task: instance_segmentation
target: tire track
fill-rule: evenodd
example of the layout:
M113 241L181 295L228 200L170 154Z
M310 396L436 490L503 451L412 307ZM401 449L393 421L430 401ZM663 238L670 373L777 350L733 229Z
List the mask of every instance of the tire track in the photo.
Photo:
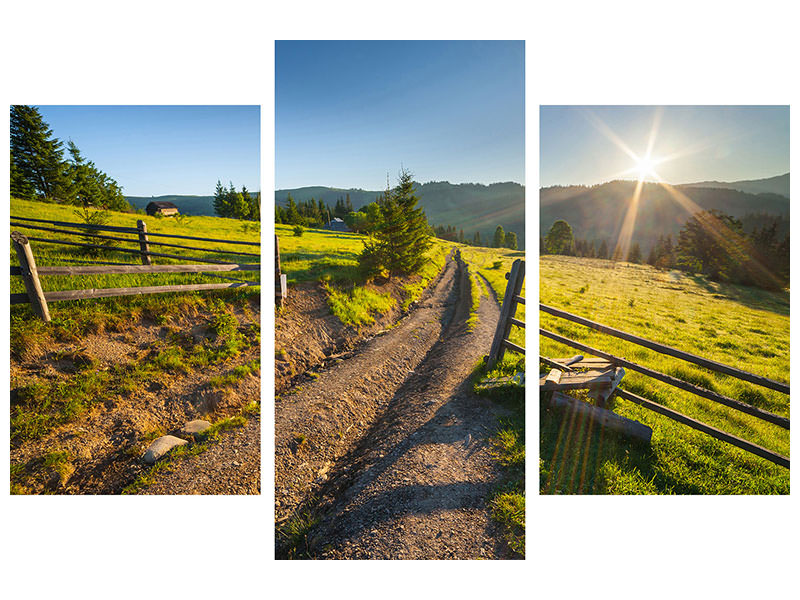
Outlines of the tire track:
M320 521L311 533L308 551L314 557L327 558L501 558L506 554L497 529L489 518L486 502L498 478L497 466L491 459L488 439L495 431L498 417L506 412L495 404L472 394L469 379L474 364L488 351L500 311L493 295L481 299L478 324L472 332L466 327L470 304L469 282L465 267L459 263L458 273L447 281L456 297L452 318L441 322L440 333L425 357L398 387L376 419L347 454L341 456L318 491L315 512Z

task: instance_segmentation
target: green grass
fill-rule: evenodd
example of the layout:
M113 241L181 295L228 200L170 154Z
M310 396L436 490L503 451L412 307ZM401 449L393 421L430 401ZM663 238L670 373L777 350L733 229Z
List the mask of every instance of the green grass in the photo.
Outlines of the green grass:
M309 540L310 533L320 520L313 509L302 509L297 511L286 521L276 528L276 545L281 548L281 557L291 560L313 558L310 553ZM313 506L315 499L310 497L306 505Z
M510 549L522 557L525 557L525 409L524 386L513 383L498 387L487 388L481 384L487 378L494 379L513 376L525 370L525 358L512 353L507 353L504 358L488 373L482 360L473 371L472 379L475 392L488 397L508 408L510 414L498 423L497 430L491 439L493 457L503 468L502 479L489 501L489 509L493 519L501 524L505 539Z
M260 241L257 232L243 228L243 222L233 219L197 216L185 217L181 220L110 211L109 225L136 227L137 219L145 221L148 232L194 236L236 241ZM65 276L59 275L41 276L44 292L72 289L132 287L198 283L221 283L227 280L205 274L126 274ZM225 250L258 253L258 247L211 242L151 237L151 251L188 257L209 258L234 262L257 263L259 258L225 254ZM68 261L105 262L141 264L140 256L134 254L109 251L98 257L86 256L79 247L62 246L31 240L31 246L37 265L75 265L80 263ZM74 207L20 200L11 198L11 215L74 222L82 222L74 214ZM83 242L78 236L34 230L15 225L12 230L18 230L31 237ZM126 299L95 299L53 303L50 310L53 317L77 304L88 303L94 306L107 302L113 304ZM255 281L259 278L258 272L236 272L222 274L244 280ZM118 247L139 250L138 238L129 234L101 233L105 235L132 237L135 243L120 242ZM152 264L187 264L187 261L153 256ZM11 279L11 292L25 292L24 285L20 277L14 275ZM190 250L154 245L159 242L206 248L209 250ZM11 265L18 265L16 254L10 244ZM45 223L29 223L38 226L59 228Z
M141 319L150 319L159 324L167 324L173 319L202 310L210 298L223 299L229 304L244 305L259 295L259 287L200 293L190 292L55 302L48 303L53 322L45 323L36 318L28 304L11 306L11 348L13 356L20 358L30 351L39 352L54 341L77 342L88 334L109 331L122 332ZM158 218L135 214L110 212L111 218L108 224L135 227L138 219L146 221L149 232L166 233L242 241L259 241L253 223L210 217ZM40 276L44 292L74 289L132 287L200 283L217 283L229 281L209 274L129 274L62 276ZM129 264L141 264L139 256L111 251L97 258L84 255L79 248L30 241L37 265L73 265L101 261ZM17 216L79 222L72 207L46 203L25 201L11 198L11 214ZM258 258L216 254L210 251L187 250L152 245L150 250L185 256L229 260L233 262L258 262ZM229 250L259 252L256 247L163 238L152 239L224 251ZM11 230L19 230L31 237L45 237L75 242L76 236L31 230L15 226ZM237 272L223 275L255 282L259 277L258 272ZM26 291L20 276L10 276L10 291L14 293ZM154 257L153 264L185 264L185 261ZM18 265L16 253L10 245L10 260L12 265ZM122 243L123 247L138 249L138 243Z
M428 254L429 260L418 274L402 281L402 292L399 298L372 289L361 273L358 261L366 236L358 234L307 229L302 236L295 236L291 225L276 225L275 230L279 240L281 263L281 271L286 274L289 285L307 282L321 282L325 286L328 304L332 313L343 323L357 326L374 323L376 315L383 314L400 304L403 310L418 299L431 280L436 276L443 266L452 244L436 239Z
M326 284L325 288L328 294L327 301L331 312L343 323L355 325L370 324L375 323L374 314L383 314L398 304L390 293L379 293L365 287L354 286L348 290L341 290Z
M545 256L540 259L540 294L542 303L665 344L786 383L789 378L789 294L710 282L703 278L626 263L568 257ZM651 446L645 449L625 439L591 430L587 423L565 422L559 411L541 413L541 493L775 494L788 493L790 471L617 397L611 401L614 412L650 426L654 430ZM783 416L789 416L789 400L785 395L725 376L551 316L541 312L541 327L610 353ZM620 387L784 455L789 456L789 431L629 371ZM572 356L576 351L545 338L540 339L540 354L550 357Z
M474 247L461 247L461 256L469 266L471 271L483 276L489 284L497 297L499 302L502 303L508 281L504 276L510 272L514 260L519 259L525 260L525 253L521 251L515 251L503 249L480 248ZM525 330L512 325L509 337L510 341L525 348ZM525 318L525 305L519 304L517 307L515 317L524 322ZM525 297L525 285L523 285L521 296Z
M196 369L227 362L247 349L259 344L258 330L250 327L249 336L241 332L236 320L231 321L227 306L221 302L210 302L211 313L208 323L209 331L215 332L215 337L200 344L195 344L191 336L178 332L168 337L163 347L158 347L150 358L114 365L106 370L85 368L67 378L54 380L35 378L18 386L11 407L11 438L14 443L39 438L55 427L74 421L91 409L110 398L133 394L145 383L157 380L168 373L188 374ZM211 388L229 386L245 376L258 370L258 359L249 363L235 367L229 374L210 380ZM81 365L86 359L79 355Z

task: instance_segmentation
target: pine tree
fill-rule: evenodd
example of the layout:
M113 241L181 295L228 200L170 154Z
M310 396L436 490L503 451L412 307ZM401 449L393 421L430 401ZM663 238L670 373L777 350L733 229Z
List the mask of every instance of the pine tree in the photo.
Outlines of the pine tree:
M517 236L515 232L508 232L505 236L505 247L512 250L517 250L518 247Z
M492 247L497 248L501 248L505 246L505 233L502 226L498 225L495 231L493 241Z
M417 273L427 261L426 252L431 247L430 232L425 213L417 204L419 199L415 196L411 172L401 169L397 186L387 191L380 205L382 223L366 243L360 258L360 264L368 276L374 276L384 271L388 271L389 277Z
M608 259L608 245L606 240L602 240L599 248L597 254L597 258L604 259Z
M291 194L287 194L287 206L285 210L285 223L292 225L302 225L302 218L298 211L297 206Z
M62 200L65 184L62 142L53 137L53 133L36 108L23 105L11 105L10 128L11 155L14 166L12 170L15 180L15 188L18 193L29 194L33 190L33 195L52 201Z
M628 257L628 262L634 263L636 264L640 264L642 260L642 256L640 246L638 242L635 242L632 246L629 252Z

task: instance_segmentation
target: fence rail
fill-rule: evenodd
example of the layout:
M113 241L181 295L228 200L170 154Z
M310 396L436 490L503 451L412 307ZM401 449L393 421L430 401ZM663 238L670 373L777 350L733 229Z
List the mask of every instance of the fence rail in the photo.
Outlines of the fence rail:
M718 372L789 395L789 385L754 374L687 352L610 327L540 303L541 311L573 322L639 345L655 351L659 353L668 355L697 365Z
M10 274L22 276L27 292L10 294L10 304L30 303L35 313L46 321L50 320L48 302L161 293L199 291L259 286L260 281L245 281L213 274L217 272L260 271L260 264L248 263L237 263L221 260L155 252L150 250L150 244L193 250L199 250L224 255L229 254L258 257L259 254L149 241L149 236L158 235L211 242L236 243L260 246L259 243L234 241L200 237L148 233L144 222L139 220L136 227L101 226L21 217L11 217L17 221L29 221L49 223L61 227L77 227L77 231L59 229L13 222L11 226L58 233L133 243L139 245L138 249L110 247L104 245L36 237L29 237L18 231L12 232L11 238L21 266L11 266ZM232 279L232 283L211 283L113 288L98 288L44 292L39 277L49 275L155 274L158 273L207 273L210 277ZM105 263L76 266L45 266L37 267L30 241L140 255L142 265ZM157 257L203 264L152 265L152 257ZM135 238L125 238L88 233L79 229L137 234Z
M606 360L615 365L630 369L683 390L750 415L788 430L790 426L790 419L681 380L544 329L539 329L541 335L552 340ZM648 348L662 354L672 356L730 376L789 395L789 385L760 376L689 353L609 327L564 311L540 304L541 311ZM617 395L693 428L785 467L789 469L789 458L732 435L673 410L624 390L617 388Z
M75 228L113 232L139 234L139 227L128 227L104 225L98 225L42 219L28 217L10 216L11 220L47 223L62 227L71 227ZM260 246L260 242L255 242L236 240L229 240L214 238L208 238L175 234L148 232L148 237L164 237L229 244Z

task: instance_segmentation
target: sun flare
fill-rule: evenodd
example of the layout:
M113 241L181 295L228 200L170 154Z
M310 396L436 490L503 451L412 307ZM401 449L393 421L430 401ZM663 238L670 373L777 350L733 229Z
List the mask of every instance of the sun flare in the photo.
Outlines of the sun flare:
M632 170L636 174L639 181L642 181L646 179L656 180L659 178L654 168L661 162L649 156L645 156L643 157L637 157L635 165Z

